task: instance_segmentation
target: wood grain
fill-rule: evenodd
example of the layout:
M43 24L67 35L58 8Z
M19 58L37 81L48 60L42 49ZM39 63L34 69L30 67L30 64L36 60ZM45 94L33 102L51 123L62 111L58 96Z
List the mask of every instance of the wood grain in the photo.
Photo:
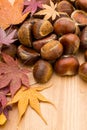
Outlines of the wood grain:
M34 110L33 111L29 106L27 110L27 111L18 127L17 125L18 117L18 111L16 106L14 106L12 111L10 112L9 119L5 126L1 127L1 129L0 130L87 130L87 83L81 80L79 76L67 77L60 77L54 73L51 79L46 85L48 84L52 84L52 87L48 88L48 89L43 91L42 94L55 104L56 108L56 109L52 106L45 103L41 103L41 109L42 113L46 120L48 124L49 125L45 125L44 123ZM84 60L82 54L80 54L79 53L78 58L81 64ZM32 79L32 76L31 77ZM32 80L33 82L33 79Z
M87 83L81 80L79 76L69 77L59 77L58 75L54 74L53 75L51 79L47 84L51 83L53 84L52 87L42 92L44 96L45 96L55 104L56 108L56 110L53 106L43 103L41 103L41 109L42 113L46 120L48 124L49 125L45 125L44 123L38 115L29 107L28 107L27 111L22 120L19 126L17 126L18 112L17 108L15 105L9 115L9 119L5 126L1 127L0 126L0 130L87 130ZM81 64L84 61L83 54L78 54L78 58ZM11 2L13 1L11 0L10 0Z

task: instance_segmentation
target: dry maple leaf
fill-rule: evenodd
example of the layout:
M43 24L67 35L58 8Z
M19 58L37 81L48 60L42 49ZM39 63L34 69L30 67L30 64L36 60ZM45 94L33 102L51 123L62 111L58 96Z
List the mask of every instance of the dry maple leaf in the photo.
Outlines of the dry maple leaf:
M10 0L0 0L0 27L4 29L8 28L10 25L15 25L20 23L24 21L28 14L29 13L27 13L23 15L22 12L24 7L23 2L24 4L24 0L15 0L15 1L13 5L8 1Z
M29 79L27 74L31 71L30 70L20 66L20 65L17 60L14 60L11 56L4 54L2 54L4 61L5 62L0 62L0 89L5 87L8 86L10 87L10 91L12 96L14 95L21 86L22 84L28 87L29 85Z
M5 105L6 107L7 102L6 95L2 92L0 92L0 114L2 111L1 109L4 109Z
M5 124L7 120L6 116L2 113L0 115L0 125L4 125Z
M0 89L0 115L2 113L5 108L7 103L7 99L6 96L9 91L9 88L7 86L6 88Z
M10 106L6 106L3 110L2 108L2 112L0 112L0 125L4 125L8 118L8 113L10 109L11 111L11 107Z
M10 110L10 106L6 106L7 104L7 99L6 95L9 91L9 88L7 87L0 90L0 125L6 124L4 123L7 121L8 117L8 111Z
M31 13L31 16L36 12L38 7L41 8L42 8L42 6L43 2L41 1L33 0L29 0L31 1L26 0L24 3L25 6L27 6L23 12L23 14L27 13L27 12Z
M55 4L50 0L50 6L45 4L42 5L43 9L43 10L38 11L40 12L35 13L35 15L45 15L44 19L47 20L52 17L52 20L55 20L56 16L60 16L60 14L64 14L65 15L67 13L59 12L56 11L57 3Z
M7 45L8 46L12 43L18 39L15 39L14 37L17 31L16 29L9 33L5 33L7 32L5 31L4 30L0 28L0 48L2 48L2 45Z
M36 111L38 115L42 118L45 123L47 124L46 120L43 118L40 108L40 102L46 102L52 104L53 105L55 104L53 104L49 101L41 94L38 92L43 90L47 88L48 88L48 86L42 87L44 86L41 87L35 87L27 89L26 89L23 87L19 90L8 104L8 105L13 104L18 102L19 117L19 121L20 121L23 115L27 109L28 105L28 103L31 107L32 108Z

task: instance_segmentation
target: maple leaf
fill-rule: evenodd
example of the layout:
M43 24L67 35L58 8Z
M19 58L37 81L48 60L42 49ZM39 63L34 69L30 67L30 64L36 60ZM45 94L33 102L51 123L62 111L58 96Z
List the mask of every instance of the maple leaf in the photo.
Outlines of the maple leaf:
M47 100L43 95L38 92L41 91L51 86L47 86L43 87L44 86L40 87L34 87L27 89L26 89L23 87L19 90L8 104L8 105L13 104L18 102L19 117L19 121L20 121L23 115L27 109L29 103L29 105L30 105L32 109L34 109L37 113L42 119L46 124L47 124L46 120L43 118L40 108L40 102L46 102L51 104L54 105L54 104Z
M2 113L0 115L0 125L4 125L5 124L7 120L6 116Z
M9 106L5 106L4 110L0 104L0 125L6 124L4 123L6 122L8 118L8 113L10 109L11 111L11 107ZM6 102L6 104L7 104L7 103Z
M4 29L8 28L10 25L15 25L20 23L23 22L28 15L28 13L27 13L23 15L22 12L24 7L23 2L24 4L24 0L15 0L14 4L13 5L8 1L10 0L0 0L0 27Z
M6 94L9 92L9 88L7 87L0 89L0 114L1 114L6 106L7 102Z
M2 45L7 45L8 46L12 43L18 39L14 39L14 37L17 31L16 29L9 33L5 33L7 32L5 31L4 30L0 28L0 48L2 48ZM8 29L8 31L9 31L9 30Z
M0 108L0 125L1 125L5 124L8 118L8 113L10 109L11 111L11 106L5 106L5 108L3 110L1 106ZM2 110L2 111L1 112L1 110Z
M31 12L31 16L36 12L38 7L41 8L42 8L42 6L43 2L41 1L33 0L29 0L31 1L26 0L24 3L25 6L27 6L23 12L23 14L28 13L26 12Z
M6 107L7 101L5 94L2 92L0 92L0 105L1 103L0 107L0 114L2 110L1 109L4 109L5 105Z
M9 92L9 88L7 86L6 88L0 89L0 125L6 124L4 123L7 121L8 117L8 111L10 110L10 106L6 106L7 102L6 94Z
M56 16L60 16L60 14L64 14L65 15L67 13L59 12L56 11L57 5L57 3L55 4L50 0L50 6L46 4L43 4L43 6L42 4L43 10L38 11L40 12L35 13L35 15L45 15L44 19L47 20L52 17L52 20L55 20Z
M14 95L21 86L22 84L28 87L29 85L29 79L27 74L31 71L30 70L26 68L20 66L17 60L15 60L10 56L2 53L2 54L4 61L5 62L0 62L0 89L5 87L8 86L10 87L10 91L12 96Z

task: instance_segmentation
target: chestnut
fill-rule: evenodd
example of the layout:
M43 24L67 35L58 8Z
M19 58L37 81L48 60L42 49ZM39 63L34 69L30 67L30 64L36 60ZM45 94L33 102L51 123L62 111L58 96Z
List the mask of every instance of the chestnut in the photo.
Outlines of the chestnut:
M72 76L77 74L78 72L79 64L78 60L75 56L69 55L65 55L63 56L55 62L54 68L56 73L61 76Z
M84 26L87 25L87 13L85 11L79 10L75 10L71 15L71 17L76 23L77 24L80 26Z
M50 0L44 0L43 3L44 4L49 4L50 2ZM37 0L39 1L41 0Z
M51 64L48 62L44 60L40 60L36 62L33 69L33 75L35 79L38 83L46 83L51 77L53 73L53 69Z
M33 44L33 48L37 51L40 52L42 46L46 44L47 43L52 40L56 40L57 39L57 35L56 34L52 34L44 38L39 40L35 40L32 44Z
M39 53L38 53L34 50L30 48L28 48L22 45L21 44L18 48L17 52L18 56L21 60L23 62L27 65L32 65L39 59L40 55Z
M54 24L54 30L57 35L63 35L69 33L75 33L76 27L75 22L69 18L67 17L64 17L57 19Z
M68 15L72 15L71 14L74 10L74 9L73 5L69 2L65 0L66 1L60 1L57 6L57 11L60 12L64 12L68 14Z
M17 46L14 44L9 44L11 45L7 46L4 45L1 50L2 52L7 54L11 56L11 57L15 57L17 53Z
M79 49L80 43L80 39L79 38L76 34L68 33L70 34L66 34L59 38L60 43L62 43L64 50L64 54L75 54Z
M43 0L43 4L49 4L50 2L50 0ZM36 1L41 1L39 0L38 0Z
M83 80L87 81L87 62L83 63L82 63L79 68L79 75Z
M46 36L52 32L53 32L53 27L51 23L47 20L41 20L43 19L39 20L39 21L34 23L32 27L32 31L35 39L40 39Z
M82 10L83 10L87 11L87 0L75 0L79 3L78 4Z
M30 21L26 21L26 23L25 21L19 29L18 34L18 38L21 44L25 46L30 47L32 46L32 33L31 35L32 23L31 25Z
M85 59L87 62L87 49L84 54Z
M80 35L80 46L82 50L86 50L87 48L87 25L82 31Z
M57 40L53 40L47 43L43 46L42 45L41 52L41 56L42 58L47 60L51 60L51 61L56 59L62 55L63 51L63 47L61 43Z
M32 33L32 25L36 22L40 20L36 18L31 18L29 19L23 23L20 27L18 31L18 38L21 44L27 47L32 47L32 38L33 40Z
M70 0L70 2L74 3L76 0Z

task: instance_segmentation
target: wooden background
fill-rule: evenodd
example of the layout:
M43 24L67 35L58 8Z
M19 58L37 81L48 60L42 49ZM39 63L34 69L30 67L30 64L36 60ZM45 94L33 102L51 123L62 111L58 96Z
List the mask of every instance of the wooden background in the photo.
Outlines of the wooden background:
M0 130L87 130L87 83L82 80L81 80L79 76L69 77L59 77L58 75L54 74L53 75L51 79L47 84L51 83L53 84L52 87L47 89L42 92L41 93L56 105L56 109L52 106L45 103L41 103L41 109L42 113L48 124L49 125L45 125L45 124L35 111L33 111L29 106L27 110L27 111L22 119L22 120L19 126L17 126L18 116L18 110L16 106L14 106L12 111L10 111L9 115L9 119L5 126L1 127L0 126ZM78 58L81 64L84 60L83 54L78 54ZM13 2L13 0L9 0L12 2Z

